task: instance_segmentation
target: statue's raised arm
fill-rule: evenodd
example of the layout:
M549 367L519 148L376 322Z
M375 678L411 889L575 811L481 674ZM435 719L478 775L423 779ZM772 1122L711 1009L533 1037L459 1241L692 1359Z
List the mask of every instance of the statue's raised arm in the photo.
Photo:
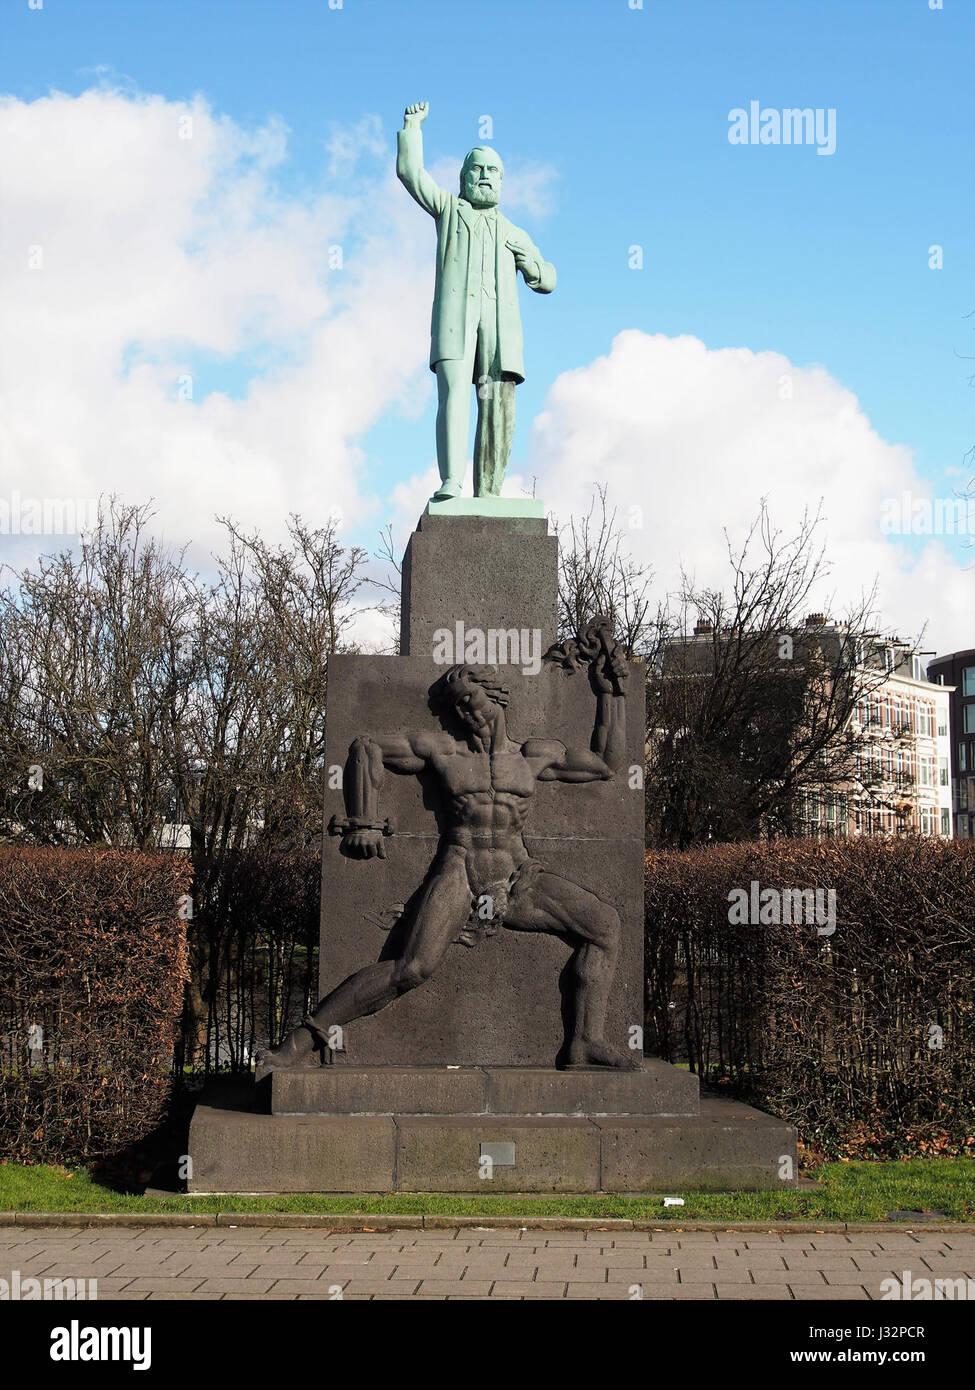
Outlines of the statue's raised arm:
M596 696L596 715L589 748L550 745L544 740L530 740L525 745L525 756L545 761L538 774L540 781L584 782L610 779L626 761L626 686L628 663L623 648L614 636L611 619L599 614L575 638L550 648L543 659L573 671L587 670L591 686Z
M426 101L406 106L403 129L398 133L397 175L413 198L432 216L440 217L449 199L448 193L436 183L423 167L423 152L421 126L429 114L429 105Z

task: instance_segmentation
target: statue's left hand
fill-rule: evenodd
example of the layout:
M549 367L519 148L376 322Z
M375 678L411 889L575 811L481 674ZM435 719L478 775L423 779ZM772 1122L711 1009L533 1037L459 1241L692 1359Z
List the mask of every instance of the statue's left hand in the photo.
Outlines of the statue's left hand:
M519 242L507 239L505 245L513 254L517 267L530 279L537 279L539 269L536 261L531 255L528 249Z

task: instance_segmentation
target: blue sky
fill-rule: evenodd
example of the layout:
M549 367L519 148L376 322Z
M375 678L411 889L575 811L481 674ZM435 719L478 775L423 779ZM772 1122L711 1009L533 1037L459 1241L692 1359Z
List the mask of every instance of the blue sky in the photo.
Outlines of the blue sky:
M316 196L327 177L326 146L337 130L377 115L388 153L367 155L377 169L391 159L404 103L428 98L432 112L424 128L427 164L458 159L478 138L477 118L491 115L495 144L509 167L544 170L548 208L513 212L559 269L559 287L552 297L522 295L528 357L512 468L528 463L530 421L542 410L552 381L601 357L622 330L698 337L709 349L774 350L799 367L818 364L854 395L880 437L911 450L919 473L942 493L960 484L974 437L969 352L975 356L973 198L975 5L953 0L932 11L927 0L645 0L640 10L621 0L466 5L439 0L345 0L340 10L320 0L270 4L220 0L45 0L41 11L7 0L0 13L0 91L31 104L54 89L75 97L93 86L187 102L201 94L214 113L249 131L278 116L287 127L287 154L272 171L275 192L299 204ZM358 440L380 500L432 458L432 393L418 414L391 401ZM728 142L728 112L755 99L765 107L836 108L837 152L824 158L812 147L735 146ZM241 395L277 349L271 342L232 353L191 350L201 401L211 388ZM928 268L930 245L943 246L944 269ZM628 268L628 247L642 246L644 269Z

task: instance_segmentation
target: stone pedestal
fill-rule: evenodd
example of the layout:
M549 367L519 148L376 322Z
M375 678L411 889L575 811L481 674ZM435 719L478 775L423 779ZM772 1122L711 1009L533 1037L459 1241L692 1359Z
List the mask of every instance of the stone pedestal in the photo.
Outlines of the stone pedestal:
M597 703L586 674L540 661L556 638L557 542L544 520L425 515L408 543L402 573L402 656L336 656L330 661L326 745L328 767L343 768L356 737L442 729L430 706L430 689L454 660L445 659L445 633L457 663L467 659L464 641L472 633L485 634L486 656L508 688L507 732L518 741L541 736L589 749ZM337 1066L438 1065L553 1067L563 1051L569 1004L569 945L552 934L501 929L472 948L453 944L432 978L372 1017L349 1023L334 1059ZM523 836L530 855L548 870L593 892L620 914L622 946L609 1007L607 1041L624 1050L643 1023L643 790L629 769L642 769L644 757L644 668L634 663L628 682L626 765L610 781L538 783ZM319 992L322 998L354 971L399 947L412 904L441 842L442 800L434 778L386 773L380 812L392 825L384 860L344 858L336 837L324 837ZM336 786L325 792L325 821L344 817L343 791Z
M250 1112L199 1105L191 1125L192 1191L632 1192L701 1187L776 1187L795 1180L796 1135L790 1127L741 1105L700 1099L697 1078L657 1060L644 1060L643 1070L559 1070L571 1021L571 942L535 924L515 930L516 914L478 931L460 931L430 976L374 1014L346 1023L326 1065L274 1073L258 1090ZM541 663L556 636L557 542L538 517L469 516L447 511L423 515L404 556L401 656L343 655L329 661L325 821L339 830L348 813L341 787L355 740L401 734L447 739L447 754L472 755L450 732L430 692L452 664L494 665L507 691L505 717L510 740L551 739L590 757L598 699L585 662ZM625 681L626 747L612 776L590 781L533 780L524 762L531 805L523 833L533 875L546 875L582 895L594 920L620 922L620 951L609 995L604 1041L629 1057L638 1057L643 1023L644 669L635 662ZM457 830L441 767L416 759L418 769L386 772L378 815L388 823L384 858L345 858L338 834L323 839L320 987L322 997L363 966L400 956L421 885Z
M454 629L459 621L467 627L540 630L543 652L555 641L557 617L558 544L545 519L458 516L440 513L423 515L407 545L402 568L400 655L432 659L434 631L443 628Z
M189 1140L194 1164L191 1192L447 1192L480 1195L502 1192L676 1193L683 1190L772 1189L793 1185L797 1170L795 1129L747 1106L722 1099L700 1098L696 1076L649 1058L640 1072L500 1068L318 1067L274 1074L255 1101L266 1110L232 1111L200 1105L195 1112Z

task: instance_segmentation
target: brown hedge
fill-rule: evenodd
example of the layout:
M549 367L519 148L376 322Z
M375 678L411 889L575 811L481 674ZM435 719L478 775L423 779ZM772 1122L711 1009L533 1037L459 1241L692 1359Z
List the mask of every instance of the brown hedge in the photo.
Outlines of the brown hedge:
M974 1152L975 1136L975 842L941 842L912 837L901 840L786 840L647 854L646 866L647 1050L674 1061L685 1060L702 1075L796 1124L806 1146L828 1155ZM729 920L729 892L755 882L764 887L835 890L836 931L820 935L814 925L733 925Z
M171 1061L187 972L186 926L179 913L179 897L188 891L191 869L185 858L108 850L0 847L0 1144L6 1158L67 1163L104 1157L145 1136L164 1114L172 1082ZM42 1047L31 1047L31 1026L43 1029Z

